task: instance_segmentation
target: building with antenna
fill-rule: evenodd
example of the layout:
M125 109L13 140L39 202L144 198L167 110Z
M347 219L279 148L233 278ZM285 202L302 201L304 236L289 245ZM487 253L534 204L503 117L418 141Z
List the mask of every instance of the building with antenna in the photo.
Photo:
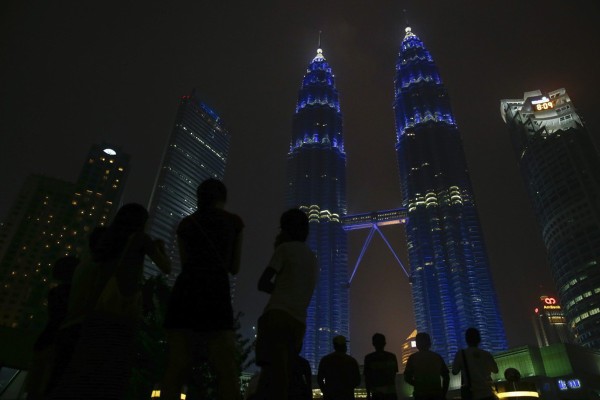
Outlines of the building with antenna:
M417 331L430 333L433 342L432 349L442 355L447 362L451 361L458 349L464 346L464 332L470 326L480 330L483 340L481 347L494 353L508 348L492 279L459 130L451 110L449 98L433 59L421 40L407 27L401 44L396 66L394 110L396 119L396 147L404 205L407 213L406 230L413 302Z
M310 222L310 233L307 243L317 253L320 269L319 279L307 313L307 328L302 354L315 370L320 359L332 350L332 338L337 335L349 336L349 304L347 258L347 240L341 219L346 213L346 157L342 132L342 116L333 73L320 48L310 63L303 78L293 119L292 135L287 163L287 207L299 207L308 214Z
M600 154L573 105L565 89L558 89L545 94L538 90L525 93L522 99L501 99L501 116L507 125L520 170L535 212L548 257L559 300L569 327L579 344L591 348L600 349Z
M218 114L200 99L195 90L190 94L181 97L173 129L167 144L149 204L149 218L147 231L152 238L165 240L166 251L172 262L172 271L169 283L172 284L180 271L179 253L176 241L176 229L182 219L195 211L197 203L196 189L201 182L209 178L223 179L229 150L230 134L224 127ZM146 275L159 275L158 268L147 258L144 271Z

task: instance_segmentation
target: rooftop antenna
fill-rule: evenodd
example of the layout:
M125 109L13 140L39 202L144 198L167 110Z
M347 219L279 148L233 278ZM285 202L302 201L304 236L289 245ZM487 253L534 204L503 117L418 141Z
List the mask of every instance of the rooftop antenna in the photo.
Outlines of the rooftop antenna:
M410 25L408 19L407 10L405 9L403 9L403 11L405 19L406 26L409 27Z
M323 31L319 30L318 41L318 47L320 50L321 46L321 36L322 32Z

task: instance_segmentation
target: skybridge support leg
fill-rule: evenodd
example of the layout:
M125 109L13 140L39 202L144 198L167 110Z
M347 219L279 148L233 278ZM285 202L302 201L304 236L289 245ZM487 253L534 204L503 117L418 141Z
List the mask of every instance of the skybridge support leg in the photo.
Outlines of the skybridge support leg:
M386 244L396 260L404 272L407 277L410 277L409 274L401 261L385 236L381 231L377 225L372 226L379 234Z
M366 239L356 263L354 269L348 282L348 287L349 287L358 269L360 263L371 241L376 229L376 225L373 225Z

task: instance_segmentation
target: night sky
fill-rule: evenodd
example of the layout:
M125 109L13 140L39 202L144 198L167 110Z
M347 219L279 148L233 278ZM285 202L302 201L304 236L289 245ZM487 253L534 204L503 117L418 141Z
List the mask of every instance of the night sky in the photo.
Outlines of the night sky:
M246 223L243 262L234 304L245 313L244 330L249 333L268 297L256 291L256 281L269 259L280 213L284 208L285 166L297 93L306 67L316 54L318 31L322 30L322 49L336 76L342 110L347 161L349 213L356 213L401 207L399 180L394 149L393 83L396 57L406 24L402 9L406 8L410 25L432 54L447 89L463 140L510 347L536 343L529 317L539 294L555 294L543 247L506 130L500 116L500 98L521 98L524 91L566 89L597 144L600 140L600 113L596 111L600 68L600 34L597 29L600 7L596 1L397 1L383 0L275 2L181 1L94 2L66 0L60 2L5 0L0 6L0 219L6 215L27 175L37 172L75 182L91 144L106 141L120 146L132 156L132 165L126 185L125 201L147 204L163 150L173 125L179 97L195 89L221 115L233 138L225 180L230 192L229 210L241 215ZM370 337L376 331L388 336L388 349L399 355L401 342L414 328L409 283L381 240L376 236L351 286L351 353L360 360L371 350ZM349 236L349 270L353 266L368 231L354 231ZM402 259L407 262L401 226L384 227Z

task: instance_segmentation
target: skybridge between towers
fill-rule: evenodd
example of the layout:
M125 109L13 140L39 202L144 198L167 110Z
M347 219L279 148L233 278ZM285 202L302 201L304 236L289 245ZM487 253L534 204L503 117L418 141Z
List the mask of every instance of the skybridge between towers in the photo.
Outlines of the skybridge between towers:
M366 238L350 278L347 285L350 286L365 253L370 244L375 233L378 233L389 249L397 262L409 279L409 273L388 240L379 227L390 225L405 224L408 218L404 207L395 209L358 214L348 215L342 217L342 223L344 231L351 231L361 229L369 229L369 233Z

